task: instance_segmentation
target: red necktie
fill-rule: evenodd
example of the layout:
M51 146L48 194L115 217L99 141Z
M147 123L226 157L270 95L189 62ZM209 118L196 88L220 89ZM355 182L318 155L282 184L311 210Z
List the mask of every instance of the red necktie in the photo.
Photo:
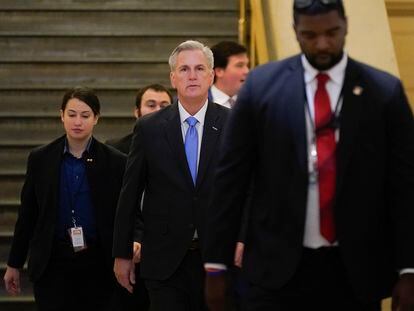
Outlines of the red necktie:
M336 152L335 129L329 126L332 116L329 96L325 87L326 83L329 79L329 75L319 73L317 76L318 84L314 99L315 115L316 145L317 149L318 166L319 199L320 211L320 231L322 236L332 244L336 238L333 211L333 202L335 193L336 181Z

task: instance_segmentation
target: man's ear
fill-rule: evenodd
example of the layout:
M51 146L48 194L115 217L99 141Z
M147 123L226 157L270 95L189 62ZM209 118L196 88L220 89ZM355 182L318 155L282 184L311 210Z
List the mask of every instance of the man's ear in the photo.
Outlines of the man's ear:
M175 85L175 77L174 72L170 72L170 81L171 85L174 89L176 88Z
M140 108L135 108L134 111L134 116L138 119L140 116Z
M217 67L213 70L213 72L216 77L217 78L221 78L224 74L225 69ZM214 76L213 77L214 79Z

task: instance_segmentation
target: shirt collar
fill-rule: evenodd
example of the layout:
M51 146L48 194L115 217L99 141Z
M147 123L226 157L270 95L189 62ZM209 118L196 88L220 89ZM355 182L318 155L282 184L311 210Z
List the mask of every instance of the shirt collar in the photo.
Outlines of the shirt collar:
M68 141L67 142L67 137L65 137L64 141L64 145L63 154L71 154L69 150ZM89 154L90 152L90 147L92 143L92 136L91 136L86 146L86 148L84 152L82 153L85 154Z
M200 124L202 126L203 126L207 109L208 104L208 100L206 100L204 104L201 108L193 117L195 117ZM185 123L185 120L189 117L191 116L185 109L180 102L179 100L178 102L178 106L180 117L180 119L181 123Z
M223 105L227 104L230 97L230 96L225 93L218 88L214 85L212 85L211 88L211 92L213 99L214 102L218 104ZM235 95L232 97L236 102L237 96L237 95Z
M342 86L344 80L345 74L345 70L347 65L348 57L346 53L344 52L341 60L334 66L328 70L324 71L323 72L329 75L330 79L335 83ZM306 58L304 54L302 54L301 59L304 70L305 83L307 84L313 81L316 77L316 75L320 72L312 66Z

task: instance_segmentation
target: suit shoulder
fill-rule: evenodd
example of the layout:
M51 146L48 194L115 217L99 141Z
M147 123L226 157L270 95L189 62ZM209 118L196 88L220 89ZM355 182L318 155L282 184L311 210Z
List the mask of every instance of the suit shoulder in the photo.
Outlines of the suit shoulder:
M230 113L231 110L228 108L222 105L216 104L218 103L210 102L210 104L214 106L218 113L219 114L226 116Z
M156 123L166 118L166 116L170 113L172 104L158 111L147 114L138 118L137 122L137 126L138 125L142 127L150 126L151 127Z
M63 153L65 135L58 138L47 144L36 147L30 151L29 156L32 158L36 158L41 157L44 155L49 154L54 151L59 150Z
M133 134L131 133L123 137L116 139L111 139L106 141L105 144L110 146L122 152L123 153L128 154Z
M95 143L97 143L101 150L107 154L107 156L113 159L123 162L125 162L127 157L125 154L113 147L113 146L102 143L96 140Z
M379 90L382 90L388 92L392 90L396 85L401 83L400 79L393 75L387 72L369 65L367 64L350 59L350 64L352 64L358 69L366 83L371 84Z

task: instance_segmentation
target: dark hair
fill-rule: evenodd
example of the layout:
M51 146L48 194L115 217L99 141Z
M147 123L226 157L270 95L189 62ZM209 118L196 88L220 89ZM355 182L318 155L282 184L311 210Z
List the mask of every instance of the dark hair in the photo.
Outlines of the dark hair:
M306 15L310 16L329 13L329 12L333 11L337 11L340 17L344 19L346 19L345 15L345 11L342 0L338 0L334 3L326 4L323 3L319 0L313 0L313 2L308 6L304 8L301 9L297 8L294 4L293 11L294 23L297 24L299 16L300 15Z
M214 68L221 68L225 69L227 66L229 57L235 55L247 53L247 49L244 46L232 41L222 41L211 47L212 53L213 51L214 61Z
M136 96L135 103L137 109L140 109L141 107L141 103L142 97L145 92L150 89L155 91L156 92L164 92L168 94L171 104L173 101L173 97L171 93L167 88L160 84L152 84L144 87L139 90Z
M95 116L100 114L100 103L98 98L93 90L89 88L81 86L77 86L66 91L63 97L61 108L62 111L65 111L67 104L69 100L75 98L83 102L90 107L93 112Z

